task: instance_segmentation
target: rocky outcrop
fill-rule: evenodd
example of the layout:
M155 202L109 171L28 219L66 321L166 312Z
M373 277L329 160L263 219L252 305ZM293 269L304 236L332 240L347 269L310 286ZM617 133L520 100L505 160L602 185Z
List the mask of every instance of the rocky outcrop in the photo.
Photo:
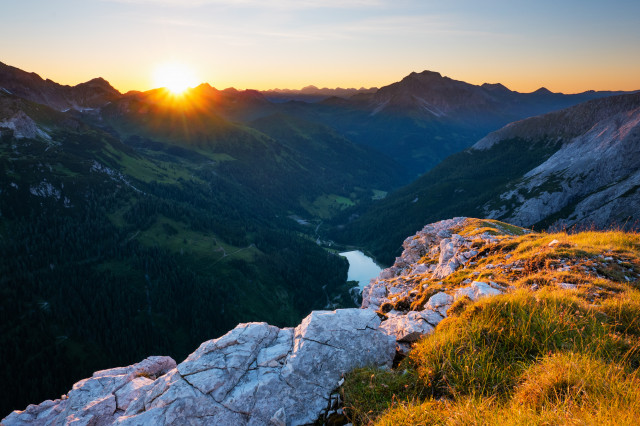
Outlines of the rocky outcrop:
M382 271L378 278L374 279L364 288L362 307L380 311L387 316L380 328L397 339L397 350L402 354L406 354L410 349L410 345L421 337L433 332L438 323L446 317L448 310L456 300L466 297L473 301L502 293L507 289L493 282L468 281L469 285L453 289L446 288L441 280L447 277L459 269L474 265L473 259L479 255L480 247L498 242L495 236L487 232L473 233L473 237L465 237L455 232L474 224L468 219L461 216L427 225L415 235L406 239L403 244L403 253L396 260L393 266ZM436 289L423 304L415 303L422 290L429 288L434 281ZM505 228L499 231L509 236L511 231Z
M263 323L241 324L224 336L204 343L184 361L178 365L169 357L152 357L132 366L96 372L92 377L76 383L68 394L61 399L28 406L25 411L15 411L2 421L3 425L43 424L122 425L178 424L279 425L295 425L313 423L336 401L332 396L343 374L355 368L367 365L390 367L394 354L394 339L379 329L380 319L372 310L347 309L334 311L314 311L296 328L279 328Z
M467 218L459 217L427 225L415 235L406 239L403 244L403 253L396 260L393 266L382 271L378 278L372 280L363 290L363 296L362 307L377 310L385 303L407 296L415 287L418 282L426 277L443 279L465 264L479 252L471 247L476 239L485 243L491 243L497 240L490 234L480 234L471 239L465 238L455 232L456 228L461 228L465 225ZM437 263L424 263L425 257L432 259L437 258Z
M0 127L11 129L15 137L19 139L22 138L32 138L41 137L47 139L51 139L49 135L38 126L30 117L20 110L11 117L3 121L0 121Z
M64 424L78 422L78 424L95 424L99 425L113 423L117 417L114 413L124 411L153 381L156 377L161 376L176 367L175 361L168 357L153 356L131 366L100 371L94 373L92 377L80 381L75 384L70 392L61 399L53 401L46 401L38 405L30 405L23 411L15 411L2 421L2 425L43 424Z

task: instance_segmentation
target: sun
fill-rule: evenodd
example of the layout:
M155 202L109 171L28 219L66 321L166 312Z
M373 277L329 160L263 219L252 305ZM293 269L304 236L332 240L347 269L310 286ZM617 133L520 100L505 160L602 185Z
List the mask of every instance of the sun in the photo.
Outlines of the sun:
M164 87L174 94L179 95L189 88L193 87L197 85L197 80L193 71L186 65L179 63L165 63L157 67L154 72L154 83L155 87Z

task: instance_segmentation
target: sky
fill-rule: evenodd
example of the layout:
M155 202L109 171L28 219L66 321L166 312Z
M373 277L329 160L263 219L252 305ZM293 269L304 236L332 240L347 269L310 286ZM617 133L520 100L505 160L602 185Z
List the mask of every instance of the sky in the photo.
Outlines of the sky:
M321 87L379 87L398 81L413 71L430 70L474 84L501 82L514 91L529 92L541 87L570 94L587 90L640 90L640 0L625 0L322 0L0 0L0 61L63 84L75 85L100 75L120 91L153 89L153 72L164 63L177 63L192 70L198 80L219 88L233 87L244 89L300 88L311 84Z

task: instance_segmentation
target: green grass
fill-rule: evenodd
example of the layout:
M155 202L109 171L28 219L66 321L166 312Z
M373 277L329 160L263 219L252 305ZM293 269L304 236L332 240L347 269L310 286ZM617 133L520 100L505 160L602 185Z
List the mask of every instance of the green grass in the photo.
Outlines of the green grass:
M352 413L352 420L362 425L370 422L390 408L400 403L409 403L427 394L425 389L414 369L401 369L388 371L372 368L363 368L357 370L348 376L348 382L343 391L343 397L347 402L346 410Z
M136 158L126 154L107 144L105 148L107 155L116 161L119 166L119 171L127 176L143 182L153 182L169 184L176 184L178 179L202 181L194 177L187 164L167 162L140 157Z
M440 324L435 333L419 342L401 368L390 372L374 370L359 370L348 376L343 393L350 416L358 424L430 424L499 424L539 424L550 418L559 420L595 419L614 420L620 411L620 419L631 419L640 414L640 389L636 371L640 364L639 343L637 335L640 310L637 295L631 305L621 299L607 307L608 316L565 291L557 290L534 293L522 291L469 304L460 314L449 317ZM514 407L526 414L527 421L521 423L512 412Z
M240 260L251 263L260 252L254 246L246 247L237 247L226 243L219 237L213 234L193 231L184 224L160 215L152 226L141 232L137 233L134 238L144 245L150 247L156 246L164 248L175 254L191 257L193 261L199 263L203 269L209 269L219 262L230 259Z
M374 189L372 190L373 194L372 199L375 200L379 200L383 199L387 196L388 192L387 191L377 190L378 189Z
M376 425L405 425L428 424L444 425L481 424L506 425L560 424L612 425L636 425L640 408L640 381L637 374L629 374L619 367L585 355L568 352L543 357L522 374L510 400L502 402L493 397L466 396L455 400L430 400L420 403L415 401L396 405L377 420Z
M301 206L311 215L324 219L328 219L334 216L336 213L346 209L346 208L356 206L353 201L346 197L334 194L324 194L319 196L311 203L304 198L299 199Z

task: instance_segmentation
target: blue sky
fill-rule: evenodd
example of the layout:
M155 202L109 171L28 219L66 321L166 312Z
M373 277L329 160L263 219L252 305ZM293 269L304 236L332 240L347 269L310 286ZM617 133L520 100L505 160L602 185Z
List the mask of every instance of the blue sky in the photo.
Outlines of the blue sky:
M75 84L101 75L122 91L151 88L153 70L162 63L177 62L191 67L199 79L220 88L228 87L264 89L278 87L298 88L310 84L333 87L381 86L398 80L412 71L433 70L470 83L501 82L514 90L531 91L543 86L555 91L576 92L591 89L640 89L640 1L612 0L521 1L421 0L141 0L22 0L1 2L0 8L3 24L0 28L0 61L31 71L65 84Z

